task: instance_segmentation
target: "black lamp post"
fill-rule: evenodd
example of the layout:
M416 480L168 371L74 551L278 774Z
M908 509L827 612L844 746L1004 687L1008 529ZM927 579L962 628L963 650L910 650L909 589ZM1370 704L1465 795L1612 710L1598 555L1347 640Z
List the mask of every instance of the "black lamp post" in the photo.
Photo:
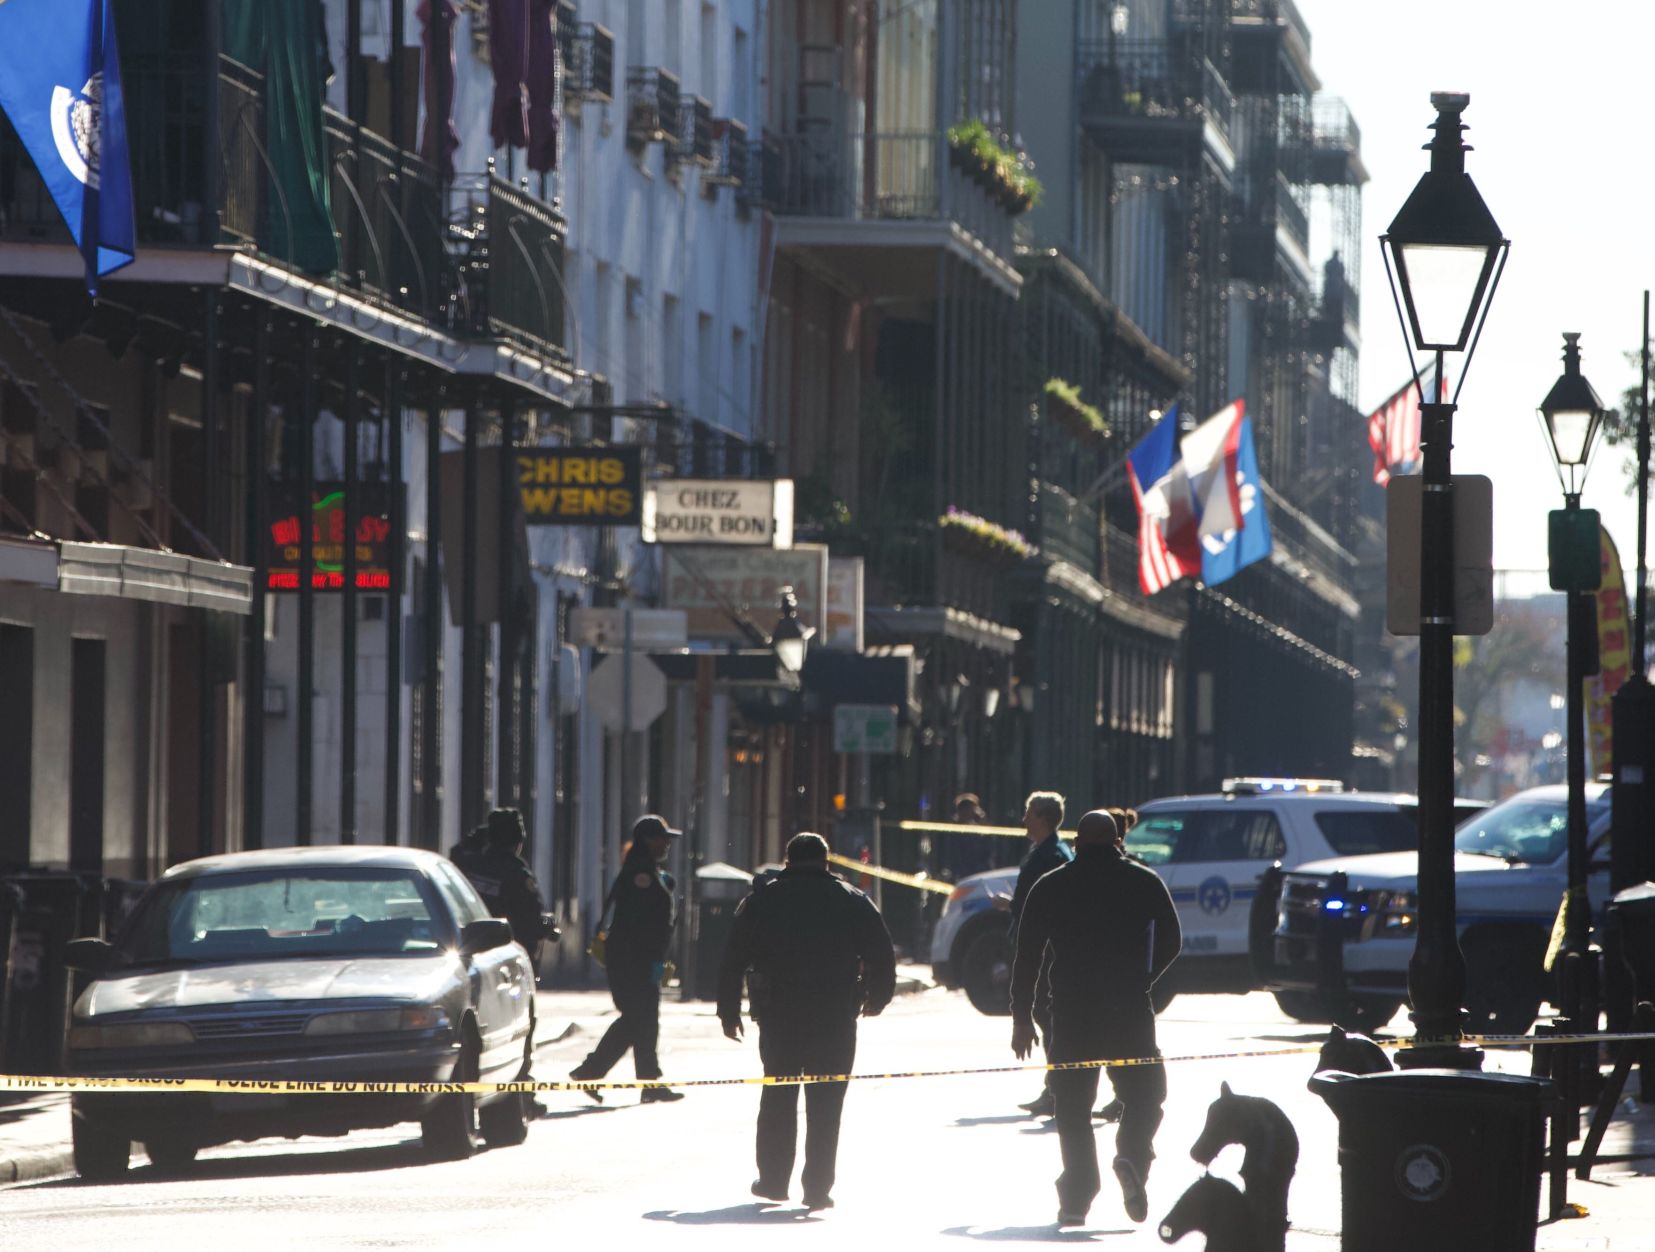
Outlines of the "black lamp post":
M1596 630L1594 591L1601 583L1598 513L1580 508L1580 495L1605 411L1597 394L1580 371L1579 334L1564 333L1564 371L1538 408L1564 495L1566 509L1552 515L1552 585L1567 594L1566 674L1567 866L1568 886L1563 943L1560 951L1563 1007L1573 1034L1595 1027L1596 1012L1587 1010L1583 976L1589 937L1587 822L1585 788L1586 778L1583 682L1597 667L1586 663L1587 646ZM1565 1079L1566 1090L1579 1090L1574 1082Z
M1461 116L1470 96L1435 92L1430 99L1437 112L1429 167L1380 241L1412 362L1415 351L1436 354L1431 396L1422 396L1421 617L1419 633L1419 928L1407 978L1415 1031L1414 1047L1399 1058L1408 1066L1479 1067L1481 1052L1461 1046L1466 980L1464 957L1457 943L1453 849L1454 809L1453 671L1454 601L1454 505L1450 453L1454 403L1442 396L1443 355L1474 350L1509 245L1465 170Z

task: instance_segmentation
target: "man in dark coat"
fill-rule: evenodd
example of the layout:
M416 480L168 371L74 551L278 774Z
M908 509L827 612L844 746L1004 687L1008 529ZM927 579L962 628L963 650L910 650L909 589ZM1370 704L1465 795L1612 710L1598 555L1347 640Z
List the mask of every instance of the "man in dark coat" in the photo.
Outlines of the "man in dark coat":
M560 933L544 910L544 902L536 877L522 855L526 835L520 810L500 807L490 812L486 825L486 847L480 854L473 853L456 862L473 884L494 916L506 918L510 922L514 938L528 951L538 967L541 944L544 939L557 939Z
M1020 919L1030 891L1042 875L1071 861L1074 853L1058 835L1065 813L1065 798L1054 792L1034 792L1026 800L1023 823L1030 844L1021 864L1010 908L1009 938L1014 941ZM1050 1029L1049 988L1043 978L1036 987L1034 1014L1043 1041L1049 1041ZM1020 1106L1032 1116L1049 1118L1054 1112L1054 1100L1049 1081L1034 1100Z
M1076 828L1076 860L1042 877L1030 891L1019 925L1012 979L1013 1051L1021 1060L1031 1053L1035 1040L1035 987L1045 960L1052 992L1051 1063L1060 1064L1097 1060L1159 1058L1150 989L1181 951L1181 929L1169 892L1154 871L1126 857L1115 821L1104 811L1087 812ZM1165 1068L1158 1062L1109 1068L1111 1083L1122 1104L1114 1165L1128 1216L1141 1223L1148 1213L1145 1185L1166 1093ZM1057 1183L1060 1226L1081 1225L1099 1189L1099 1167L1090 1113L1100 1080L1097 1066L1051 1073L1063 1164Z
M727 1038L741 1040L742 978L749 975L751 1009L760 1031L760 1054L766 1076L848 1075L854 1059L857 1015L877 1016L893 998L896 963L891 939L877 908L866 895L828 871L828 845L818 834L800 833L787 844L787 868L769 882L756 887L737 909L721 968L717 1010ZM755 1195L780 1202L787 1199L796 1155L798 1084L763 1087L758 1120L756 1150L759 1177L750 1188ZM830 1207L846 1082L807 1083L805 1159L801 1180L807 1209Z

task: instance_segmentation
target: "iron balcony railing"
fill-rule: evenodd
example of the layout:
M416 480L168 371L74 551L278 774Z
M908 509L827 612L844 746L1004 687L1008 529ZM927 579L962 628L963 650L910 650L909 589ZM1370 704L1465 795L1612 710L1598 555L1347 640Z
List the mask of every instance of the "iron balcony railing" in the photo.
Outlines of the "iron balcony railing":
M448 278L444 248L444 194L436 169L332 109L324 109L324 129L330 181L331 210L340 251L339 274L342 285L433 320L441 314Z
M1012 218L1006 207L949 162L944 134L935 130L881 133L820 133L773 137L762 151L764 194L778 214L874 221L951 220L963 226L997 254L1010 259L1014 250Z
M1114 38L1083 41L1078 48L1077 61L1084 109L1097 115L1137 119L1187 119L1204 113L1227 133L1233 121L1234 95L1220 72L1207 57L1187 50L1180 40Z
M658 67L630 66L627 72L628 103L627 132L629 141L639 146L654 142L677 142L680 138L680 113L681 97L679 79L669 71Z
M490 172L458 178L452 191L453 205L447 238L457 276L452 322L459 333L514 342L535 352L566 356L565 225L560 215L525 189L514 186Z
M1045 480L1040 486L1038 543L1043 555L1064 561L1095 577L1098 572L1100 539L1099 516L1095 507L1082 503L1062 488Z
M1277 171L1273 180L1275 217L1278 226L1285 228L1290 237L1294 239L1303 250L1309 250L1309 220L1307 211L1294 194L1291 186L1281 172Z
M736 434L715 428L704 422L692 419L676 426L662 425L654 446L656 465L659 470L676 478L696 479L711 478L763 479L775 476L776 450L773 444L751 442Z
M1310 29L1292 0L1232 0L1233 6L1232 13L1235 18L1259 18L1271 21L1280 21L1293 29L1308 49L1311 39Z

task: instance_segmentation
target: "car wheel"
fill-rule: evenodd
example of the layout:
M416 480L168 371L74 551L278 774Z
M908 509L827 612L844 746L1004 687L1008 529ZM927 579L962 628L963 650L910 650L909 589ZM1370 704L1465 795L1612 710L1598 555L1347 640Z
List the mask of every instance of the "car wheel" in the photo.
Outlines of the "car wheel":
M172 1138L145 1140L143 1145L153 1167L164 1173L180 1173L186 1171L195 1162L199 1149L196 1145Z
M111 1181L123 1177L129 1169L131 1142L124 1134L83 1117L72 1117L72 1146L73 1160L77 1173L87 1181Z
M478 1114L480 1131L483 1139L490 1148L499 1148L519 1145L527 1139L528 1130L524 1110L524 1096L513 1093L481 1108Z
M1544 993L1542 969L1545 945L1538 933L1531 937L1515 933L1470 935L1464 942L1467 990L1467 1034L1525 1035L1538 1016Z
M475 1152L475 1131L477 1118L476 1097L471 1093L452 1093L439 1096L430 1110L421 1120L423 1150L428 1159L435 1161L465 1160ZM479 1048L474 1038L468 1038L451 1078L455 1082L477 1081Z
M973 938L967 946L960 970L961 982L973 1007L985 1015L1006 1016L1010 1014L1010 980L1012 951L1008 936L997 929L985 928Z
M1278 1007L1283 1014L1296 1021L1307 1023L1331 1023L1335 1015L1328 1008L1320 996L1309 992L1284 990L1273 993Z
M1404 1001L1398 998L1351 997L1344 1011L1336 1017L1337 1024L1345 1029L1370 1035L1388 1025Z

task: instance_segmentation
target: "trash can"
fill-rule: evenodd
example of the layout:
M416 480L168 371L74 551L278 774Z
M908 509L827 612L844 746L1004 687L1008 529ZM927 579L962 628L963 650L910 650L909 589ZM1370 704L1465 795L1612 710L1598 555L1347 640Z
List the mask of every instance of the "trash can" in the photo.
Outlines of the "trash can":
M1326 1101L1339 1120L1339 1157L1342 1179L1342 1247L1345 1252L1394 1252L1400 1246L1414 1252L1532 1252L1535 1245L1544 1152L1544 1119L1556 1092L1550 1081L1517 1075L1423 1068L1357 1076L1331 1071L1313 1076L1308 1086Z
M696 871L696 893L697 905L694 936L695 948L693 998L704 1001L717 999L719 971L736 908L751 890L753 876L746 871L722 862L707 864Z
M61 1072L62 1051L73 997L69 970L64 962L65 949L72 939L102 935L102 878L89 874L42 872L13 875L3 880L21 896L14 922L7 982L5 1033L0 1039L0 1069L15 1074L49 1075Z
M1611 952L1618 945L1620 955L1631 972L1633 983L1632 1004L1646 1001L1655 1002L1655 883L1643 882L1626 888L1615 894L1607 909L1606 928L1616 941L1609 945ZM1646 1101L1655 1097L1655 1044L1645 1043L1639 1046L1640 1096Z

